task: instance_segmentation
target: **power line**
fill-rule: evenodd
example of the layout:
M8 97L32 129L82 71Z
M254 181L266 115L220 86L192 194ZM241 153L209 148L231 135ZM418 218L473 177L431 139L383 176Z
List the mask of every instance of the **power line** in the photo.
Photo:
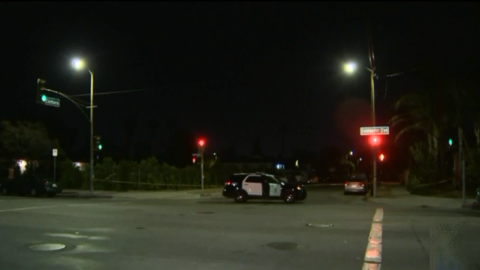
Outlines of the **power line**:
M118 94L129 93L138 92L153 91L158 89L150 88L148 89L136 89L120 91L103 92L97 93L92 94L95 95L105 95ZM71 95L71 97L75 97L90 96L90 94L81 94L77 95Z

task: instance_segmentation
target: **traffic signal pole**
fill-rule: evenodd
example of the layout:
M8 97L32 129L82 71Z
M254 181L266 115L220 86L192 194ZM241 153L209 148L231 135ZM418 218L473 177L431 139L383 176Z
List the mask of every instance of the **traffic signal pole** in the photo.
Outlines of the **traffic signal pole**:
M200 154L201 160L201 190L204 190L204 157L203 150Z
M204 190L204 157L205 143L206 143L205 139L200 139L198 142L198 149L199 155L201 159L201 165L200 163L201 173L201 189Z
M371 72L370 80L371 78L371 108L372 122L372 126L376 126L375 107L375 94L374 79L375 73L374 75L374 70L373 68L368 70ZM373 197L377 196L377 146L373 147Z

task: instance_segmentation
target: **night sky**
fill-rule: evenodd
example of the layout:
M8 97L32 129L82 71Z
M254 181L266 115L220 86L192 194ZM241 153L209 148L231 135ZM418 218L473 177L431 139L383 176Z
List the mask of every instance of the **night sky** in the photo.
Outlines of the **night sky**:
M250 155L254 139L259 136L265 155L277 155L281 151L279 129L285 123L289 131L285 145L287 153L297 150L317 151L331 145L353 149L364 143L359 136L359 126L370 124L369 104L370 92L368 71L360 69L353 75L344 74L342 67L345 62L354 61L360 66L369 66L366 33L367 18L371 21L375 56L379 79L377 84L378 124L386 124L392 113L392 102L421 79L421 73L407 71L420 67L428 70L431 65L478 69L479 43L479 5L475 3L410 3L406 4L345 2L254 2L176 2L145 2L25 3L1 3L0 8L0 60L2 104L0 108L0 119L43 120L68 151L77 152L85 147L89 134L89 123L79 109L63 98L59 109L35 104L36 78L46 79L48 88L59 90L69 95L89 94L89 74L72 70L70 63L74 57L84 58L95 75L95 93L141 89L145 91L95 96L95 134L101 134L105 147L118 148L125 142L125 123L137 123L134 142L152 140L149 124L156 122L159 128L155 137L160 153L170 133L168 121L175 121L177 127L191 131L196 136L206 136L210 151L219 151L233 144L239 154ZM389 79L386 93L385 74L408 72L404 75ZM89 95L78 97L88 101Z

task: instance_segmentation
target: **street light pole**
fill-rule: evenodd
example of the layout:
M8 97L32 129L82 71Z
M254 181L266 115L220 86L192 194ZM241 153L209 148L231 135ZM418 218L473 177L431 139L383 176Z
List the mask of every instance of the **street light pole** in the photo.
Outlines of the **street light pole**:
M371 61L371 64L372 68L370 68L366 67L366 68L370 73L371 95L371 108L372 126L375 126L376 122L375 111L375 88L374 84L375 72L374 66ZM377 147L373 147L372 151L373 159L373 197L375 197L377 193L377 159L376 161L377 155ZM354 73L356 69L356 65L353 63L349 63L344 65L344 69L346 73L350 73L350 74ZM370 56L369 54L370 58L372 58L371 54Z
M94 76L93 72L89 69L90 77L90 179L89 183L90 187L90 192L93 192L94 166L94 117L93 113L94 105Z

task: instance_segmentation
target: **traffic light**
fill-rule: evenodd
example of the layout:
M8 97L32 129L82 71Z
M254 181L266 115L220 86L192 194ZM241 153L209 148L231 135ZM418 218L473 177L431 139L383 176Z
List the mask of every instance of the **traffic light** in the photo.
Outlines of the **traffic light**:
M194 163L195 165L196 161L196 156L192 156L192 163Z
M206 140L202 138L203 139L200 139L198 140L199 152L202 153L204 152L204 148L206 143Z
M95 136L95 146L94 150L97 151L101 151L103 147L101 141L101 136Z
M372 147L376 147L380 145L381 144L381 140L380 136L370 136L369 139L369 143Z
M39 104L44 104L44 103L47 99L47 97L45 93L46 91L44 90L45 88L46 81L43 79L38 78L37 81L37 97L36 102Z
M450 138L448 141L449 146L452 146L453 144L453 140Z
M380 161L384 161L385 156L383 155L385 154L380 154L379 157Z

